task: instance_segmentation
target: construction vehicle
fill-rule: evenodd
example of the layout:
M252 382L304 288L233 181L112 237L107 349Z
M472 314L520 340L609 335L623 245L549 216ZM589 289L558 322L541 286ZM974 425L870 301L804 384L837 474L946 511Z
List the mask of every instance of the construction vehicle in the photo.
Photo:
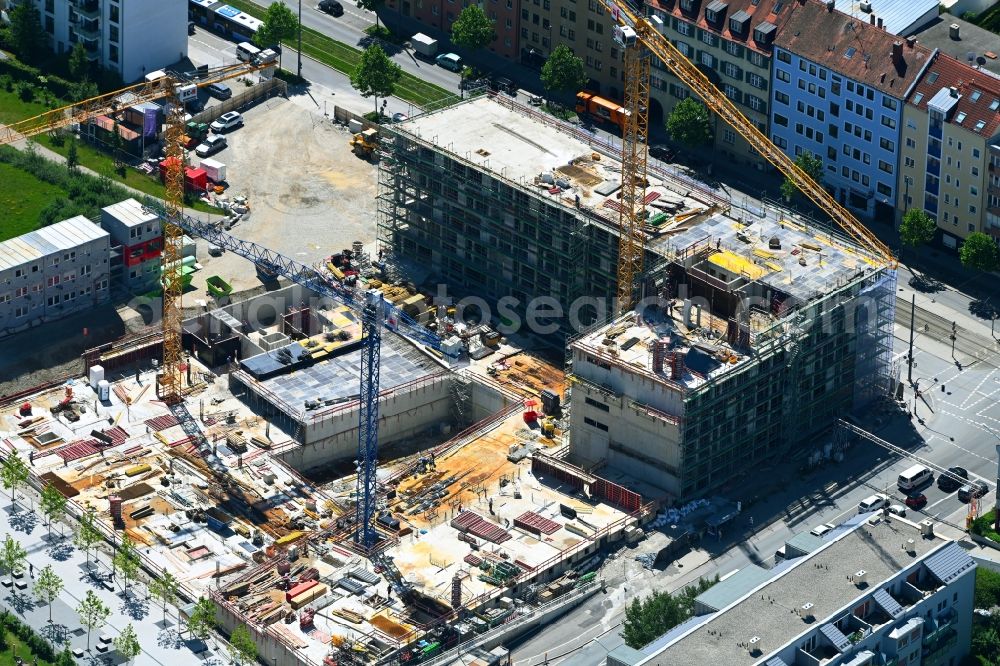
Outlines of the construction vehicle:
M610 123L624 129L628 112L622 105L587 91L577 92L577 100L575 110L578 114L590 117L597 122Z
M355 133L350 142L350 145L355 155L366 159L370 159L378 147L378 132L376 128L370 128L356 134Z
M641 229L645 214L645 188L647 163L649 90L651 55L656 58L725 122L741 135L763 157L775 167L801 192L822 210L826 211L834 222L874 259L893 271L898 264L891 250L763 134L685 55L625 0L602 0L616 24L612 39L624 50L624 73L625 89L622 156L622 177L618 278L619 311L631 308L637 286L636 279L641 275L645 242Z

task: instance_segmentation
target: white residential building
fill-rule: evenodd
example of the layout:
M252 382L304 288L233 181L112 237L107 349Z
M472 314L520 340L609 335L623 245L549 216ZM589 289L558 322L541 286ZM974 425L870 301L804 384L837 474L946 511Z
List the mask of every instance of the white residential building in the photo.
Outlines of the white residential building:
M187 54L187 4L180 0L70 0L12 0L9 4L32 2L38 8L43 29L49 37L54 51L62 53L72 50L77 42L83 43L92 61L96 61L103 67L120 73L124 81L129 82L185 58Z
M78 216L0 243L0 337L101 305L109 300L109 269L110 247L109 234L83 216Z
M668 664L724 664L728 666L955 666L970 651L976 563L956 542L934 534L934 526L928 519L919 524L893 517L890 521L873 513L854 518L819 538L808 534L796 536L796 556L766 571L752 566L722 581L695 600L697 615L639 651L623 646L608 654L608 666L658 666Z

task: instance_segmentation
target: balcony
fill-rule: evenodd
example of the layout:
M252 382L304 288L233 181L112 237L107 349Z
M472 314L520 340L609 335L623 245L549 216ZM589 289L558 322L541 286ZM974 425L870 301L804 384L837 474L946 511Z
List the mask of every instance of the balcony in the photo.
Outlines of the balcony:
M95 41L99 39L101 35L100 24L97 20L89 19L84 19L77 22L75 29L81 41L93 40Z
M100 4L99 0L72 0L72 4L76 9L79 12L87 16L96 17L100 14Z

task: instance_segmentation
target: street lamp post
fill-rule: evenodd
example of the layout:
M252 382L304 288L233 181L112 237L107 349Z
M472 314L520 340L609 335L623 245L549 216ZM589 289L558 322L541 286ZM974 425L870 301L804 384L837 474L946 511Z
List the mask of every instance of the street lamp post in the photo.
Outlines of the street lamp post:
M299 0L298 7L298 44L297 49L298 53L297 64L297 74L300 79L302 76L302 0Z

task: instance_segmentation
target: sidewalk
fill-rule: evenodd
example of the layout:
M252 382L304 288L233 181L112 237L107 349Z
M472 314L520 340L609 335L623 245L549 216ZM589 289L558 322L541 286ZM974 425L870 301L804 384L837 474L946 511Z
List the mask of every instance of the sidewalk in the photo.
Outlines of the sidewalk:
M83 553L72 545L72 530L65 524L53 525L51 539L38 509L38 496L32 489L17 493L17 506L11 506L9 493L0 498L0 530L13 536L28 552L27 562L33 567L12 580L6 576L2 581L2 604L60 648L68 642L81 664L124 664L111 642L130 622L134 626L142 652L133 662L136 666L186 664L197 661L210 666L219 666L229 662L228 655L203 641L181 638L180 633L186 628L179 626L177 606L168 606L165 623L161 604L149 599L146 585L129 580L129 596L125 597L119 586L103 580L112 569L106 554L91 552L89 568ZM75 610L89 589L94 591L112 612L104 625L93 630L90 636L90 653L87 652L87 632L81 627ZM45 565L51 565L64 584L64 590L52 604L50 624L48 606L35 601L33 593L34 579ZM92 577L91 571L101 575Z

